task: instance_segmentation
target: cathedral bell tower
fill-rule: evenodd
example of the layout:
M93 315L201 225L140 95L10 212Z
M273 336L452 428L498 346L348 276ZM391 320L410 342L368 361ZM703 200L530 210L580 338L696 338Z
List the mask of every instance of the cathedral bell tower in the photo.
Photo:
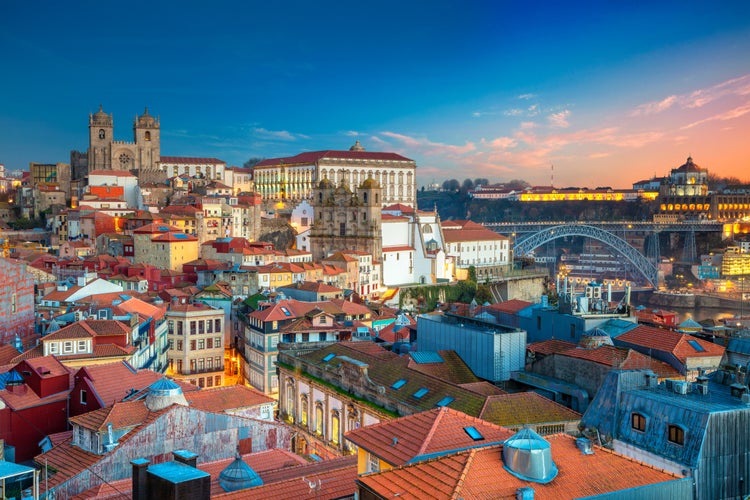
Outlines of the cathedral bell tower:
M160 159L160 122L158 117L154 117L150 115L147 106L143 114L135 117L133 126L135 147L135 157L134 165L139 170L155 170Z
M111 169L111 151L113 136L113 116L104 112L102 106L100 105L99 111L89 116L89 134L88 167L89 170Z

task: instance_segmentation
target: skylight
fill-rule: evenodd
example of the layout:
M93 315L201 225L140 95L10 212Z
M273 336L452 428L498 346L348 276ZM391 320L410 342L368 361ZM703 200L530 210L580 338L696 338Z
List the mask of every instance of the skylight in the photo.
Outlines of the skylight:
M429 389L422 387L424 388L420 388L417 392L414 393L413 397L417 399L419 399L426 395L429 391Z
M705 349L695 340L687 340L688 343L695 351L700 352L705 352Z
M393 383L391 387L391 388L395 390L397 390L404 386L406 383L407 382L406 379L400 379Z
M323 359L324 362L327 362L333 359L336 355L337 354L332 353L328 353Z
M436 405L438 407L442 407L446 406L455 400L456 399L450 396L447 396L438 401Z
M475 427L471 426L469 427L464 427L464 431L475 441L483 440L485 438L484 437Z
M291 316L291 312L285 307L282 306L281 309L285 316Z

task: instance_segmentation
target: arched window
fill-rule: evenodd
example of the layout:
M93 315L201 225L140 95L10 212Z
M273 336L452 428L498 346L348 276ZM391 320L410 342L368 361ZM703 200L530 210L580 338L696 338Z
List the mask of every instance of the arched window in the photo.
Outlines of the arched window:
M369 203L368 202L368 194L369 193L365 192L363 194L363 199L365 204Z
M308 404L307 395L303 394L300 399L300 424L304 427L308 425Z
M295 387L293 381L288 380L285 388L286 396L286 406L285 411L291 424L295 422L295 400L296 402L295 393Z
M151 141L151 136L150 131L146 131L144 137L146 141Z
M323 407L321 402L316 402L315 407L315 433L319 435L323 435L324 427L324 418Z
M684 429L678 425L670 424L668 427L668 441L675 444L680 445L684 445Z
M631 413L631 427L635 430L642 432L645 432L646 426L646 417L639 413Z
M106 135L106 134L104 129L100 129L98 135L99 139L105 139Z
M330 438L331 442L338 445L340 442L340 416L338 410L333 410L331 417L331 434Z

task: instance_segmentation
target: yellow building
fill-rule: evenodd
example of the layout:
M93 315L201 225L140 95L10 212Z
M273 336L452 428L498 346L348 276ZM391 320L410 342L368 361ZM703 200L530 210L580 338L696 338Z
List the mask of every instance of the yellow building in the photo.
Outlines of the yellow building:
M161 223L153 223L135 230L133 234L134 248L134 261L138 263L150 264L161 269L167 269L181 272L184 263L197 259L199 254L198 238L180 231L177 227Z

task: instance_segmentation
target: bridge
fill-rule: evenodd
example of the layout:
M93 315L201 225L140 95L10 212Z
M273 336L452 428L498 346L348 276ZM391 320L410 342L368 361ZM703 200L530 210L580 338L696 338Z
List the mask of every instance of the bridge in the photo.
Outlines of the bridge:
M650 238L649 259L615 233L642 232L656 234L660 232L686 232L684 258L692 262L696 259L695 232L723 232L723 223L714 221L695 221L666 223L635 221L597 222L503 222L485 223L484 225L502 234L511 235L515 238L514 251L516 256L528 255L532 250L556 239L571 236L589 237L604 243L628 260L633 266L654 288L658 288L658 277L657 260L659 255L658 238Z

